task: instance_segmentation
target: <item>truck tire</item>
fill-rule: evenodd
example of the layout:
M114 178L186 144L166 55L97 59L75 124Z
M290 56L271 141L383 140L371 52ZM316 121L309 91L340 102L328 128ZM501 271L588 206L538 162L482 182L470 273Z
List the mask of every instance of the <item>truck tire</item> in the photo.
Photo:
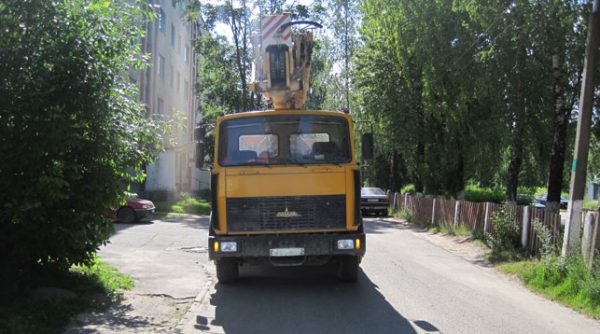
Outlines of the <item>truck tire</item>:
M223 258L216 261L216 269L218 282L225 284L234 282L238 279L239 275L239 266L238 262L234 259Z
M354 256L343 256L340 258L340 262L338 270L338 275L341 280L347 282L356 282L358 278L359 262L358 257Z

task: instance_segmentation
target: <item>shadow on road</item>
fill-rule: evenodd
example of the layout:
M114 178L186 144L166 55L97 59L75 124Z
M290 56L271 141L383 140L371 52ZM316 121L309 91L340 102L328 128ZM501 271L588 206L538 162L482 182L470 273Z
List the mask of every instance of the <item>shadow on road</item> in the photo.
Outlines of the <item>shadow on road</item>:
M91 312L80 314L78 318L73 321L71 325L66 328L63 334L74 334L79 333L92 334L99 333L103 331L117 332L125 328L133 330L139 330L147 328L151 325L151 320L143 316L134 316L130 314L133 308L131 304L125 303L119 303L114 305L104 312ZM85 327L78 326L85 323Z
M231 285L217 285L215 293L211 295L210 302L215 308L215 319L211 321L201 315L197 315L195 328L199 330L210 331L212 326L221 327L225 333L405 333L416 333L409 321L396 311L379 291L377 286L361 271L358 283L345 283L338 281L334 274L336 267L328 267L284 268L253 267L243 270L241 280Z
M117 221L113 221L115 232L116 233L129 228L142 226L151 225L152 225L159 220L154 220L150 218L148 218L135 222L129 223L125 223Z

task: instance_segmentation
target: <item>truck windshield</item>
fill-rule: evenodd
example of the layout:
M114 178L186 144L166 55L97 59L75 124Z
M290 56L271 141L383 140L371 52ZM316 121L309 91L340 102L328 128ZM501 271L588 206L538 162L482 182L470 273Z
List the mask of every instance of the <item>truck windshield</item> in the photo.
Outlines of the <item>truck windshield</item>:
M336 164L347 163L352 160L350 147L348 123L345 118L334 116L300 115L279 115L275 116L257 116L234 119L224 121L220 124L218 161L221 166L308 164Z

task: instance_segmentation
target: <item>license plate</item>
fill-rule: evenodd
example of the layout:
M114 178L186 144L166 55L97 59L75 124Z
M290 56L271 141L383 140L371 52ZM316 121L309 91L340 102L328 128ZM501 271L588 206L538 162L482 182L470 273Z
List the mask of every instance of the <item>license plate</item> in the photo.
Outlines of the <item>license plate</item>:
M367 199L368 202L377 202L380 200L376 199Z
M303 256L304 254L304 248L273 248L275 249L270 249L270 256L275 257L297 256Z

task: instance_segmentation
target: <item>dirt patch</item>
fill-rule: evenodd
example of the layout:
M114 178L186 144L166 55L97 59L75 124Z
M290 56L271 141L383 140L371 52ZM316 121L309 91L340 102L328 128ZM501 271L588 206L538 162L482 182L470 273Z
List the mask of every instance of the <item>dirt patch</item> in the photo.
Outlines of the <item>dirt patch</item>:
M191 305L195 298L185 298L177 299L167 295L144 295L126 291L121 301L114 304L108 310L82 313L76 317L66 329L64 333L138 333L142 332L147 333L172 333L179 322Z
M415 235L422 239L424 239L474 264L485 267L491 267L493 266L487 258L491 250L481 243L481 242L470 237L451 235L443 233L432 233L423 228L419 227L404 220L395 218L387 218L383 220L391 223L403 225Z

